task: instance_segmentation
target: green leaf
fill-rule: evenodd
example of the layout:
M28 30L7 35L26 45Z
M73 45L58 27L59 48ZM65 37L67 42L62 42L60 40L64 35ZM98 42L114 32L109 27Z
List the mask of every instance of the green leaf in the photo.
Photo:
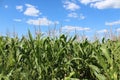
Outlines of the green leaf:
M96 67L98 66L93 65L89 65L90 69L91 69L91 73L92 73L96 76L98 80L106 80L105 76L101 74L100 68Z
M101 46L102 53L103 51L103 56L105 56L107 61L110 63L108 64L112 64L112 59L110 58L111 54L110 50L104 46L102 48Z

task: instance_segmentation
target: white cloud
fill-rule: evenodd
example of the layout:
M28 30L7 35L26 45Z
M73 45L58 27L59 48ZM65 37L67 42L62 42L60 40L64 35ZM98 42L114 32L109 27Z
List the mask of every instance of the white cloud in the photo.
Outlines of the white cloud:
M23 21L20 19L13 19L13 21L19 22Z
M20 11L21 13L23 10L23 6L21 5L17 6L16 5L16 9Z
M4 8L8 8L8 5L5 5Z
M83 14L78 15L77 13L73 12L72 12L68 14L68 17L81 19L85 19L85 15L84 17Z
M63 7L67 10L68 10L74 11L80 8L80 6L73 2L67 1L65 1Z
M63 30L72 31L76 31L74 30L81 31L89 31L90 29L91 28L77 26L66 26L62 27Z
M100 0L79 0L80 2L86 5L90 3L91 3L98 1L102 1Z
M74 18L78 18L78 14L74 12L70 13L69 12L68 17Z
M103 0L105 1L96 2L95 4L91 4L91 6L96 8L100 9L113 8L120 8L120 0Z
M101 30L97 31L97 33L105 33L109 31L106 29Z
M86 5L86 4L90 4L90 6L96 8L101 9L114 8L120 8L120 0L79 0L80 2Z
M120 20L112 22L106 22L105 25L109 26L120 25Z
M120 28L117 28L116 31L119 32L120 32Z
M80 19L85 19L85 16L82 14L80 14Z
M30 16L35 16L36 17L40 15L38 14L41 14L39 10L38 9L37 10L35 6L29 4L25 4L27 8L26 9L24 13L25 15Z
M51 25L57 23L55 24L59 24L59 22L57 21L52 21L44 17L45 18L32 19L30 19L26 22L29 24L39 26L39 25L44 26L46 26Z
M69 22L70 20L71 19L66 19L63 21Z
M59 24L59 21L54 21L53 23L55 24Z

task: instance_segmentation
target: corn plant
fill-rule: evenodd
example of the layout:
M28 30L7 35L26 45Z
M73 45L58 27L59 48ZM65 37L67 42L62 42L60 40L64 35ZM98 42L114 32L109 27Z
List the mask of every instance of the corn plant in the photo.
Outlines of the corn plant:
M90 40L85 39L81 41L76 41L77 36L71 37L64 35L66 34L61 34L60 36L54 37L44 36L44 37L40 34L39 34L35 37L34 38L30 31L28 31L28 35L29 37L22 36L22 38L18 38L17 36L13 38L12 38L8 36L0 36L0 79L3 80L120 80L120 43L118 40L114 41L110 40L111 39L105 40L105 38L104 37L102 41L97 40L93 42L88 41Z

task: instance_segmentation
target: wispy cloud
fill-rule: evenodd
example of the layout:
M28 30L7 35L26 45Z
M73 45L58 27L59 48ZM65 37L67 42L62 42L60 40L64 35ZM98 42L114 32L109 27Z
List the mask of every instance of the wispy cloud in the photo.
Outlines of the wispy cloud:
M67 10L74 11L81 8L80 7L80 6L73 2L67 1L65 1L63 7Z
M61 28L64 30L71 31L76 31L74 30L79 31L89 31L91 29L87 27L74 26L69 26L67 25Z
M74 18L78 18L78 14L74 12L70 13L69 12L68 17Z
M8 8L8 5L4 5L4 8Z
M30 19L26 22L29 24L39 26L39 25L44 26L52 25L53 24L59 24L59 22L57 21L52 21L44 17L42 18L34 19Z
M79 0L81 3L86 5L92 3L99 1L102 1L100 0Z
M40 15L41 13L36 7L30 4L25 4L26 8L27 7L24 13L24 15L31 16L35 16L36 17Z
M20 19L13 19L13 21L19 22L23 21Z
M71 19L66 19L63 21L69 22L70 20Z
M78 0L82 3L86 5L89 4L91 5L89 6L100 9L115 8L120 8L120 0Z
M120 28L117 28L116 31L119 32L120 32Z
M106 22L105 25L109 26L120 25L120 20L112 22Z
M80 19L85 19L85 16L82 14L80 14L79 18L80 16Z
M106 29L101 30L97 31L97 33L105 33L109 31Z
M84 17L83 14L80 14L80 15L74 12L72 12L68 14L68 17L72 18L85 19L85 15Z
M23 10L23 6L21 5L17 6L16 5L16 9L20 11L21 13Z

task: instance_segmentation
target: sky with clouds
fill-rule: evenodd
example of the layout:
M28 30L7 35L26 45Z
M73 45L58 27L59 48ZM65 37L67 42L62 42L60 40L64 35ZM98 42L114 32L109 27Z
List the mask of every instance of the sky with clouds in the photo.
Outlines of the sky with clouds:
M9 0L0 0L0 35L4 35L7 33L11 34L14 32L15 32L19 35L26 35L29 28L33 34L37 28L38 30L40 27L41 32L45 33L56 28L56 35L60 28L63 33L68 32L71 34L75 33L75 31L80 34L84 32L85 32L87 36L90 36L96 33L102 34L102 33L106 32L110 29L111 25L112 27L116 32L120 32L120 0Z

